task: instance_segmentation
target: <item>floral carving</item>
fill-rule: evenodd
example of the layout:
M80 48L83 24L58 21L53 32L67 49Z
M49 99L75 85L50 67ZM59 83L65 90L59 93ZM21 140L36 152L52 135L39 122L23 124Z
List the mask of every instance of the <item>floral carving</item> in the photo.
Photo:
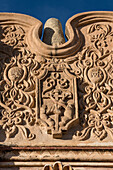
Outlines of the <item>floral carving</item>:
M23 28L19 26L15 25L10 25L8 26L3 26L2 30L2 34L1 41L9 46L13 47L12 49L11 58L6 62L3 70L3 74L1 78L0 103L1 108L0 125L5 131L7 139L8 138L14 137L20 130L26 138L30 140L35 138L37 134L32 134L27 126L29 125L31 126L36 124L38 125L42 124L47 127L47 133L52 134L54 138L62 138L62 134L71 126L70 123L75 121L78 119L77 100L76 92L77 88L76 82L76 78L69 73L70 67L64 60L60 59L47 59L41 56L37 56L31 52L26 44L25 39L25 32Z
M111 32L112 29L110 25L98 24L94 24L89 28L88 33L90 34L91 42L94 43L95 47L98 49L102 56L103 55L112 51L109 51L113 49L109 49L111 47L112 48L113 34L112 30Z
M25 60L20 53L15 59L13 56L10 62L6 67L4 71L4 80L1 80L1 89L0 93L1 97L0 104L3 109L2 112L2 116L0 122L0 124L6 132L7 136L7 137L11 137L17 134L18 129L21 129L23 133L26 137L30 139L34 138L34 135L30 133L26 126L22 126L27 124L32 125L35 123L35 113L33 109L35 107L34 96L35 94L34 89L35 81L33 80L33 76L30 74L28 74L28 70L33 69L30 64L35 67L35 66L37 62L28 56Z
M78 56L78 60L74 62L74 65L72 65L74 72L74 73L78 78L79 82L78 80L79 86L78 84L79 92L79 103L80 111L79 109L81 124L83 128L83 131L77 131L76 134L82 140L89 138L92 133L96 135L100 140L102 140L107 137L110 132L111 136L112 136L113 131L112 120L112 113L113 97L112 99L113 90L112 81L113 77L112 76L112 67L113 61L111 44L113 36L112 31L112 29L110 25L98 24L94 24L89 28L88 32L90 37L91 45L92 46L84 47L82 51L83 52L78 53L77 58Z
M26 112L19 111L10 113L3 111L2 114L2 118L0 122L0 124L5 131L6 133L7 138L14 137L18 132L18 130L21 130L23 134L27 139L31 140L35 138L35 135L30 133L29 129L23 126L24 122L26 123L26 119L28 123L32 123L31 121L33 121L33 118L31 114L30 116L25 113ZM30 119L30 122L29 120Z
M23 47L27 45L24 43L25 32L23 28L19 26L15 25L8 25L10 26L3 27L2 42L3 42L9 45L15 47L13 46L19 47Z
M113 133L112 117L113 109L112 107L113 103L113 59L112 55L113 51L112 46L113 34L111 25L100 24L96 24L92 24L88 29L88 36L89 45L85 45L75 56L64 59L60 59L52 57L48 58L44 56L37 55L31 52L26 42L26 30L24 30L22 26L14 25L2 26L2 30L1 43L11 47L10 53L6 52L2 49L0 60L0 67L1 71L0 80L0 107L1 111L0 118L0 126L5 130L7 138L14 137L20 130L28 140L35 139L36 134L32 134L28 126L36 125L39 126L45 126L48 134L50 134L55 138L62 138L62 135L72 126L78 124L78 118L83 130L75 132L74 138L78 137L81 140L87 140L93 133L98 139L102 140L105 139L108 135Z
M14 55L13 56L9 57L7 53L6 55L4 50L4 55L1 53L3 57L1 57L2 65L1 67L2 71L0 85L1 85L0 92L0 105L1 109L0 122L0 126L5 130L7 139L8 138L13 137L19 132L19 129L27 139L31 140L35 138L35 135L31 133L28 127L28 125L34 125L35 123L36 117L34 109L35 107L35 102L34 98L35 94L35 79L33 76L33 71L36 70L39 65L39 63L35 60L34 59L35 55L30 52L27 48L24 42L25 32L23 28L19 26L9 26L11 25L2 28L3 35L2 33L2 41L3 43L8 45L6 50L10 48L9 45L14 47L10 55ZM19 51L16 50L19 49ZM14 49L15 46L15 51Z

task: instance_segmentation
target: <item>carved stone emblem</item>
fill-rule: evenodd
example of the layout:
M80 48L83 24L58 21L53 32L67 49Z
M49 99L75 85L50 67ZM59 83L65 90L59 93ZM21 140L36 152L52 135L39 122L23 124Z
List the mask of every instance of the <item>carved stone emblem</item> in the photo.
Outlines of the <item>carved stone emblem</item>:
M68 71L67 68L68 68L67 64L63 61L61 61L56 59L52 61L48 60L46 65L45 63L43 67L44 69L44 73L40 78L39 80L37 77L37 84L36 86L38 87L37 92L37 100L38 98L40 102L41 103L37 102L37 123L40 122L46 126L47 126L47 133L52 134L53 134L53 137L58 138L62 138L62 134L63 130L65 132L71 124L72 122L77 121L78 117L78 113L77 106L78 106L77 99L77 86L76 77L72 76Z
M0 30L1 34L0 39L0 114L0 125L2 133L4 133L7 141L21 134L28 140L39 140L38 136L42 133L42 139L47 137L56 142L60 139L71 139L73 144L80 140L88 140L95 137L100 141L111 138L113 137L113 55L113 24L106 14L106 22L104 19L104 14L100 12L100 13L89 14L89 18L84 19L85 16L81 15L81 19L72 17L67 23L66 30L66 35L69 40L65 42L60 22L56 19L50 19L46 22L44 31L43 42L40 40L41 22L35 19L27 19L30 21L32 20L31 24L26 21L24 17L22 21L17 19L19 15L15 18L11 15L9 15L9 20L6 21L4 16L1 22ZM92 20L91 15L93 15L99 19L97 20ZM69 133L71 137L67 138ZM12 19L13 23L9 21Z

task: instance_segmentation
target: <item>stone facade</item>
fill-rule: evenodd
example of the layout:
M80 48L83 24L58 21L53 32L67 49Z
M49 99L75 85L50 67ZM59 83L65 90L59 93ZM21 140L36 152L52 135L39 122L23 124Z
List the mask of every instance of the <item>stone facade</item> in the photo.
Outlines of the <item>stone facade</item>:
M41 42L42 30L42 23L38 20L27 15L10 13L0 13L0 100L0 170L4 169L18 169L22 170L27 169L51 170L94 169L111 169L113 166L113 83L113 12L88 12L75 15L68 20L66 24L66 31L67 43L65 40L60 21L54 18L49 19L45 24L44 29L44 34Z

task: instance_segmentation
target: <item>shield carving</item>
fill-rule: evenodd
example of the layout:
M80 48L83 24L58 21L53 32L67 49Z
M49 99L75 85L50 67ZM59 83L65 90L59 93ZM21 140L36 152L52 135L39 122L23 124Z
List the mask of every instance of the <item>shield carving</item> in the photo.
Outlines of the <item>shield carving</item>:
M36 89L37 94L36 101L37 105L36 103L37 110L36 108L37 114L37 123L39 123L39 122L43 124L47 127L47 133L52 134L54 138L60 138L62 137L62 133L66 132L71 126L74 123L78 121L78 108L77 87L77 81L75 76L74 76L69 72L70 68L67 63L66 64L63 60L55 59L53 58L52 60L48 60L46 64L43 65L44 74L39 78L37 76L36 81L36 85L37 91Z

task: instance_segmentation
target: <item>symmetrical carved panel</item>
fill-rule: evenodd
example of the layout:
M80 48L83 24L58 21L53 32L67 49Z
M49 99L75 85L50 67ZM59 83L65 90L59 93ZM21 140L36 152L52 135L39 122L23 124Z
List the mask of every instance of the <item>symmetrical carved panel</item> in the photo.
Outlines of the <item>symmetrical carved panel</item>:
M31 166L46 170L48 169L52 170L56 169L63 170L72 170L72 168L88 166L86 167L113 167L112 159L113 151L113 65L113 12L90 12L86 13L78 14L69 19L66 24L66 34L67 42L65 42L60 22L56 19L49 19L45 25L45 31L41 41L42 31L42 23L37 19L21 14L0 13L0 160L0 167L11 166ZM50 23L54 20L54 24Z
M47 126L47 131L49 134L53 134L53 137L58 138L62 138L62 134L63 130L65 132L68 128L68 127L72 122L77 121L78 117L78 113L77 106L78 106L77 99L77 86L76 77L72 76L68 71L68 65L63 61L56 59L54 60L47 60L43 67L44 71L44 73L40 78L40 80L37 76L37 85L36 83L37 91L37 96L36 100L38 100L37 103L37 115L38 119L37 121Z
M113 137L113 60L113 24L111 19L112 13L108 14L101 12L99 13L90 13L80 14L69 19L66 25L66 35L69 40L63 44L59 44L47 45L40 40L41 32L41 22L28 16L25 16L21 19L23 15L17 14L14 15L4 14L2 20L0 20L1 27L0 28L0 68L1 72L0 77L0 125L2 134L4 133L7 140L10 138L15 138L19 134L23 134L26 139L38 141L38 132L42 133L42 138L49 137L47 138L57 142L59 138L61 139L70 139L75 146L79 140L88 140L91 138L97 138L101 141L105 139L108 141ZM6 16L10 17L6 22L5 18ZM92 19L92 14L96 18ZM44 128L47 132L42 132ZM68 138L68 133L72 137ZM29 22L25 21L26 17Z

